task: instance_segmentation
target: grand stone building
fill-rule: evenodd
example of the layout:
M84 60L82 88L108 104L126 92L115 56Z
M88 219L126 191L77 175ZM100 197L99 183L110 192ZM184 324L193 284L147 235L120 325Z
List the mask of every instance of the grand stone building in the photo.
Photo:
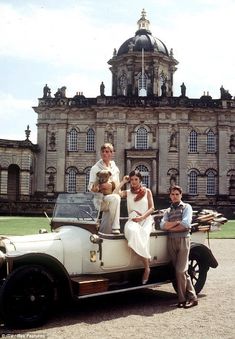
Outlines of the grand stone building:
M208 93L197 99L191 99L187 96L185 83L181 84L181 95L176 97L173 92L174 75L178 62L174 57L172 48L170 52L162 41L153 36L149 28L150 24L143 9L138 23L138 29L133 37L127 39L118 50L114 49L112 57L108 62L112 76L112 95L105 95L105 85L101 83L99 96L89 99L79 92L72 98L66 98L66 87L60 88L52 98L50 87L46 85L37 106L32 108L38 115L37 127L38 131L37 145L33 145L27 137L24 145L9 146L13 141L0 141L0 193L1 201L6 201L12 197L12 182L16 184L15 201L53 201L59 192L79 192L87 190L90 168L99 158L100 146L105 142L112 142L115 148L115 160L121 172L121 176L136 168L142 172L145 184L152 189L156 202L156 207L169 203L167 198L169 186L174 183L181 185L185 193L185 199L195 205L223 208L229 213L235 209L235 100L222 86L220 99L212 99ZM12 175L12 165L14 170Z

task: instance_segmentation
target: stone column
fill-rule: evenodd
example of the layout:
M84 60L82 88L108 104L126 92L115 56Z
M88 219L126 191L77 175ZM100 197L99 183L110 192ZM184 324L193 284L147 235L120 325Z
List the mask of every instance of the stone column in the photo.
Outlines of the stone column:
M117 140L115 148L115 161L120 171L120 181L124 175L128 173L125 173L125 161L124 157L125 143L125 125L123 124L118 124L117 127Z
M227 173L228 155L228 151L226 147L224 146L229 144L228 139L228 127L226 126L219 126L218 135L218 148L217 152L218 156L218 193L221 194L228 194L227 181Z
M157 174L156 159L153 159L152 162L152 183L151 188L153 195L156 195L157 193Z
M131 170L131 160L129 159L127 159L127 173L125 174L129 174Z
M179 125L179 146L178 150L179 154L179 184L182 188L184 193L188 193L188 175L187 171L188 151L188 129L187 125L181 125L183 124Z
M169 185L167 183L168 160L168 124L164 124L163 123L159 124L159 159L161 159L159 162L159 191L158 193L162 194L166 194Z
M153 94L158 96L159 95L158 90L159 84L158 86L159 82L159 76L158 74L159 70L159 66L157 62L154 63L153 72Z
M57 124L57 130L58 134L57 141L57 164L56 169L57 167L57 173L56 178L57 176L56 185L56 191L59 192L64 192L65 190L65 180L66 162L67 142L67 124L63 123L59 124ZM46 186L45 189L46 191Z
M38 126L38 144L40 148L40 152L37 155L37 162L36 169L37 191L41 192L45 191L45 174L46 164L47 144L47 134L48 124L39 123Z

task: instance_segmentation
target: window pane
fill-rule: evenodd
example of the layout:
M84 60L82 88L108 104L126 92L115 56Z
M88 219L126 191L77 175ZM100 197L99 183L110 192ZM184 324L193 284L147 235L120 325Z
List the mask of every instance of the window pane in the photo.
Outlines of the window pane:
M191 171L193 172L190 172L189 177L189 182L188 191L189 189L188 193L191 194L197 194L197 173L195 171Z
M136 135L136 149L147 149L148 147L148 134L147 130L143 127L141 127L137 130Z
M86 151L94 151L95 149L95 134L93 129L89 129L87 132L86 148Z
M210 195L215 195L216 193L216 180L215 175L211 170L209 173L208 171L207 178L207 194Z
M149 188L150 186L150 176L148 168L144 165L140 165L136 167L136 171L137 169L141 174L143 179L142 182L143 185Z
M74 129L72 129L69 133L68 140L69 138L68 143L68 150L71 151L77 151L77 141L78 137L77 134L78 134L76 130Z
M74 169L70 169L67 177L67 192L70 193L76 193L76 171Z
M197 133L195 131L191 131L189 137L189 152L196 153L197 151Z
M209 131L207 135L207 152L214 153L216 152L216 139L214 133L211 131Z

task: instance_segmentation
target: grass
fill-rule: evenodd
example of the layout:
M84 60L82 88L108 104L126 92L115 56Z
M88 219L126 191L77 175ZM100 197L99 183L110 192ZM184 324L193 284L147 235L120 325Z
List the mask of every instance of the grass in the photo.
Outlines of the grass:
M0 217L0 234L3 235L25 235L38 233L38 232L40 228L44 228L50 231L50 227L48 219L45 217Z
M45 217L0 217L0 235L23 235L39 233L38 232L40 228L44 228L50 231L50 227L48 219ZM210 232L210 239L235 239L235 220L230 220L222 226L220 231L216 232Z
M210 238L213 239L234 239L235 237L235 220L229 220L228 222L223 225L222 226L220 231L216 232L210 232Z

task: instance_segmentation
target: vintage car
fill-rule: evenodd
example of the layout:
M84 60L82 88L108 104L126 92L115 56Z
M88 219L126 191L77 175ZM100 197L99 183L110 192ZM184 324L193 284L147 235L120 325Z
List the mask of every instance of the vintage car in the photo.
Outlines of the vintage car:
M51 232L20 236L0 236L0 313L4 323L10 326L22 326L27 327L42 324L47 318L53 306L60 301L74 300L150 287L165 283L171 283L175 286L174 272L167 251L167 234L158 228L159 215L155 214L155 224L151 233L150 242L152 260L150 277L146 285L142 285L143 264L129 247L123 233L119 235L103 234L99 232L100 207L103 195L98 193L67 194L63 193L58 196L51 221ZM205 283L208 269L217 267L217 262L209 248L204 245L207 232L202 229L192 234L189 271L197 294L201 291ZM126 218L121 218L121 224L124 225Z

